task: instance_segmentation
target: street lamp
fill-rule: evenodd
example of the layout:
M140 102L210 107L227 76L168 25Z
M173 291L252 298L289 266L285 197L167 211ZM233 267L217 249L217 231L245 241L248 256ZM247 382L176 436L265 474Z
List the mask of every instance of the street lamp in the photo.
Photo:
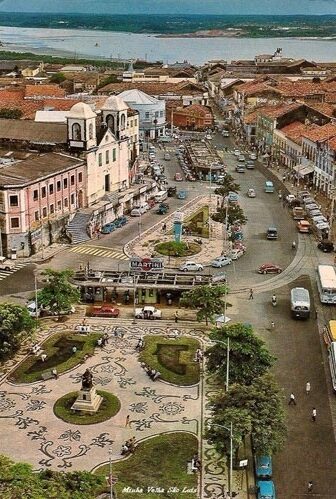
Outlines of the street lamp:
M37 280L37 270L35 270L34 273L34 282L35 300L35 310L36 328L38 324L38 297Z
M233 464L233 425L231 420L229 428L223 425L212 423L210 426L222 428L230 432L230 463L229 482L229 495L230 499L232 499L232 484Z
M110 499L113 499L114 494L113 493L113 486L112 469L112 450L110 447L109 452L109 475L110 493Z

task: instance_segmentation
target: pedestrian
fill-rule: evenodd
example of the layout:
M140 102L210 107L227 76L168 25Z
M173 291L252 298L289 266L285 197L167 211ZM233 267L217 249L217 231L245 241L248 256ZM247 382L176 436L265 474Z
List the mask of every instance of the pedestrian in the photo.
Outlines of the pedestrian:
M296 405L295 395L292 393L290 394L290 398L288 404L289 405Z
M42 362L46 362L45 361L47 357L47 356L44 352L42 355L41 353L41 358Z
M74 346L72 348L72 353L75 354L76 354L77 350L77 348L78 347Z
M127 415L125 421L125 427L129 427L130 425L130 415Z
M253 300L254 298L253 294L253 290L251 287L249 294L249 300Z
M313 490L313 482L311 481L309 481L307 487L308 492L312 492Z
M316 422L317 412L316 408L313 408L312 413L312 421L315 422Z
M178 323L179 316L178 311L175 311L174 317L175 319L175 323Z
M271 323L271 328L274 329L275 328L275 324L273 320Z
M311 386L310 382L308 381L306 384L306 394L308 395L310 394Z

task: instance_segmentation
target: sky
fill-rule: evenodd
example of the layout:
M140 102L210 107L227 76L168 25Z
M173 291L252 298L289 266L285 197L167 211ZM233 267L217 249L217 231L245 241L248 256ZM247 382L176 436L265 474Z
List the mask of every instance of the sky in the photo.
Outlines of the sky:
M272 15L291 14L336 14L336 0L220 0L13 0L0 0L0 11L11 12L48 12L67 13L72 12L85 13L134 14L138 13L147 14L153 13L170 14L255 14L268 14Z

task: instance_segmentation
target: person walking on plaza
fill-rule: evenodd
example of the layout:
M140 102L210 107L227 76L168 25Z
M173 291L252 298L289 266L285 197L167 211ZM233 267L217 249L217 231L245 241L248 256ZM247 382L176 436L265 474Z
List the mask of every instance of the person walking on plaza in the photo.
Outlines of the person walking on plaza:
M253 300L254 298L253 294L253 290L251 287L249 294L249 300Z
M306 384L306 394L308 395L310 394L311 386L310 382L308 381Z
M312 421L315 422L316 422L317 412L316 408L313 408L312 413Z
M289 405L296 405L295 395L292 393L290 394L290 398L288 404Z
M125 421L125 428L129 426L130 426L130 415L127 415Z
M311 481L309 481L307 487L307 489L309 493L313 491L313 482Z
M271 329L274 329L275 328L275 324L273 320L271 323Z
M178 310L177 312L176 310L174 316L175 319L175 323L177 323L179 318Z

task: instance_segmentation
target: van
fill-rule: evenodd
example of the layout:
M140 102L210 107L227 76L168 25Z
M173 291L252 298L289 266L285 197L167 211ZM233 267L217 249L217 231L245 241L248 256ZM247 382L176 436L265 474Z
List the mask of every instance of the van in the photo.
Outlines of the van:
M303 220L305 216L304 209L301 207L294 207L292 211L294 221L295 220Z
M266 181L265 183L265 187L264 189L266 193L274 193L274 187L273 182L269 181Z
M278 238L278 233L277 228L273 227L269 227L267 230L266 236L268 240L274 240Z
M166 200L168 196L168 192L165 190L161 190L163 191L159 191L154 197L154 198L157 203L161 203L162 201Z
M301 318L309 318L310 314L310 297L309 292L306 288L296 287L291 290L291 309L292 317L296 319Z

